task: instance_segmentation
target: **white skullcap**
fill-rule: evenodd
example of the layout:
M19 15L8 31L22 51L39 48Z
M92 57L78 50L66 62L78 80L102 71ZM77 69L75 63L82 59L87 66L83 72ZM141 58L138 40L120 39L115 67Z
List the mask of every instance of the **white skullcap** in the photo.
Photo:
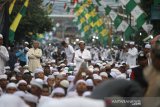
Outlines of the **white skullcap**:
M65 80L62 80L60 83L60 85L66 88L70 87L69 86L69 81Z
M14 67L16 67L20 65L20 63L15 63Z
M81 43L85 43L85 42L81 40L80 42L79 40L79 45Z
M35 73L44 73L43 68L36 68L34 72Z
M14 76L12 76L10 80L16 80L16 77Z
M76 76L70 75L67 77L68 82L69 81L73 81L75 77Z
M25 93L24 100L27 102L38 103L38 97L32 94L28 93L26 95Z
M124 73L119 75L115 78L118 79L126 79L126 74Z
M101 71L100 76L103 76L108 77L108 74L106 72L102 72Z
M80 81L79 79L76 83L76 87L79 83L83 83L86 84L85 80L80 79Z
M56 88L52 90L54 91L52 91L51 96L55 96L53 95L57 93L58 95L58 93L61 94L65 94L65 90L63 88L59 87Z
M4 94L6 95L2 95L0 98L0 107L30 107L19 97L14 95L8 94Z
M0 79L7 79L7 75L5 74L1 75L0 74Z
M146 48L151 49L151 45L150 44L146 44L145 47Z
M43 83L44 83L42 79L40 79L38 78L33 80L29 83L32 85L34 85L42 89L43 87Z
M25 92L23 91L17 91L12 95L15 95L23 98L25 96Z
M68 66L75 66L77 64L73 63L69 63Z
M63 63L58 66L62 67L65 67L67 65Z
M102 80L102 77L97 74L93 74L93 79L96 80Z
M89 86L94 86L93 81L92 79L87 79L86 81L86 85Z
M26 84L28 83L24 80L18 80L20 81L16 84L19 86L21 84Z
M99 68L95 67L97 68L94 68L93 72L99 72L100 71Z
M50 78L54 79L55 78L54 75L50 75L49 74L48 79Z
M26 71L25 69L23 73L29 73L29 70L26 69Z
M90 96L92 92L90 91L85 91L82 96L85 97L86 97Z
M25 44L29 45L29 44L26 40Z
M23 68L28 69L30 67L28 65L24 65Z
M54 76L56 76L60 74L57 70L56 72L53 73Z
M6 70L10 70L10 66L5 66L4 69Z
M20 71L17 67L13 69L15 70L13 71L17 72L21 72Z
M3 38L3 36L4 35L0 34L0 38Z
M16 88L17 90L17 85L14 83L8 83L6 87L7 88Z
M122 74L121 73L118 69L113 68L112 70L111 68L111 72L114 72L118 75Z
M136 43L132 41L131 43L130 41L130 45L134 45Z

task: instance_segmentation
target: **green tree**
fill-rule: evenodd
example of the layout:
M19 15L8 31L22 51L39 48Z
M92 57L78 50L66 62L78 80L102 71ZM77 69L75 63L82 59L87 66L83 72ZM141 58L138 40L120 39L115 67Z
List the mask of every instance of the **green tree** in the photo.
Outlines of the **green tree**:
M28 33L31 32L32 32L32 34L40 33L44 33L45 31L49 31L51 30L53 26L53 22L52 21L48 16L48 15L44 8L43 10L42 2L44 1L40 0L30 0L29 5L27 9L27 13L26 14L22 19L18 27L16 32L15 39L16 41L20 40L25 39L25 36L30 34ZM24 2L24 0L17 0L17 1L13 10L13 13L10 18L10 22L12 22L20 9L22 6Z

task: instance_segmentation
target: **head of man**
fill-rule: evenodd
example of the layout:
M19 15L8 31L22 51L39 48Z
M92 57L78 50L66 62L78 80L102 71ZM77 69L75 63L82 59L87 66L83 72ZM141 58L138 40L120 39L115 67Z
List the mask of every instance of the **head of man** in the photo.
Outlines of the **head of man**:
M148 61L146 55L144 53L140 53L138 56L137 61L140 66L145 67L148 65Z
M4 35L0 34L0 47L3 43L3 36Z
M34 41L33 43L33 47L36 49L39 48L40 43L38 41Z
M78 80L76 84L76 90L79 96L82 96L85 91L87 90L87 86L85 81L83 80Z
M14 83L8 83L6 87L6 93L11 94L12 94L17 91L17 85Z
M43 84L43 80L38 78L39 79L36 79L32 80L30 84L31 84L31 92L34 96L35 95L40 98L41 92L42 94Z
M24 80L20 80L17 85L19 90L24 91L24 92L27 91L27 82Z
M61 44L65 49L67 47L67 43L64 41L62 41Z
M79 44L80 49L82 52L85 48L85 42L84 41L80 41Z
M3 74L5 75L0 75L0 87L3 89L5 89L8 82L7 79L7 75Z

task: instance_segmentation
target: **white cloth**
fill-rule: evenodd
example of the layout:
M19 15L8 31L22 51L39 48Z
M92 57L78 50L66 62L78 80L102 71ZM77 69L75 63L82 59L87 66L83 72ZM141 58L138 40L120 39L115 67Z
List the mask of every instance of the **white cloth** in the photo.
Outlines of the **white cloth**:
M68 65L70 63L72 63L73 55L75 52L72 46L71 45L67 45L69 46L65 48L65 52L67 57L67 61Z
M80 67L80 66L84 60L91 60L91 54L89 50L85 49L84 50L82 53L80 50L81 49L77 50L76 49L75 54L76 68L79 69Z
M132 48L131 48L128 50L127 63L129 66L136 66L136 59L138 54L138 50L134 47Z
M4 68L6 63L9 59L9 54L6 48L7 47L1 46L0 47L0 75L5 73L5 72Z
M40 59L42 55L42 50L37 48L38 49L31 48L31 50L30 48L28 52L27 55L28 53L29 62L28 63L30 72L31 70L33 73L36 68L40 68L41 67L40 60Z

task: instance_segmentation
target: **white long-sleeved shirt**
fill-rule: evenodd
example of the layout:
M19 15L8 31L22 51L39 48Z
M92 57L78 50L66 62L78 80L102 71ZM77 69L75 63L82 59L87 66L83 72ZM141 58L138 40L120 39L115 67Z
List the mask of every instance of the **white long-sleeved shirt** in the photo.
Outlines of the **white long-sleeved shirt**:
M7 49L5 48L7 47L1 46L0 47L0 75L3 74L4 74L4 68L6 63L9 59L9 54Z
M138 50L134 47L135 48L131 48L129 49L127 55L128 53L127 60L127 64L129 64L129 66L136 66L136 59L138 55Z
M91 60L91 54L89 50L85 49L84 50L82 53L80 50L81 49L75 51L75 57L76 67L78 70L80 66L84 60Z

